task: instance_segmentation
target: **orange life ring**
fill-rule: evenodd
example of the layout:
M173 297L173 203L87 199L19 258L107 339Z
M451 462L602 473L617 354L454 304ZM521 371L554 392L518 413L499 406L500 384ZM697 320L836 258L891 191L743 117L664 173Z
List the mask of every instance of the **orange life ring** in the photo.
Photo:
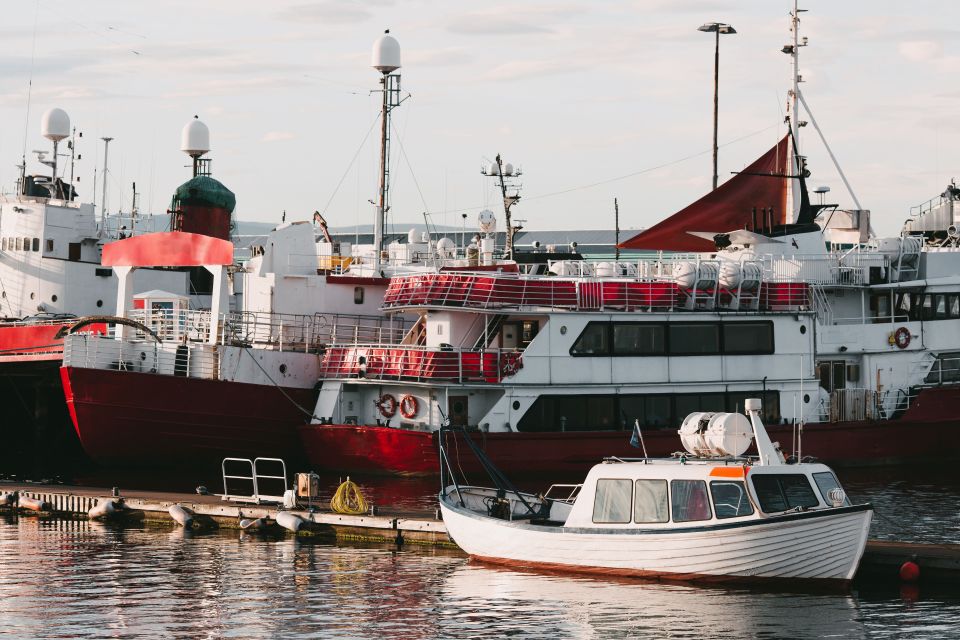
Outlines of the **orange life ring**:
M411 395L404 395L400 401L399 407L401 415L405 418L410 419L417 415L418 409L419 407L417 398Z
M375 402L376 406L383 417L388 418L392 418L396 413L398 405L396 398L390 394L384 394Z
M909 329L905 327L900 327L893 333L893 344L899 348L904 349L908 347L911 341L911 334Z

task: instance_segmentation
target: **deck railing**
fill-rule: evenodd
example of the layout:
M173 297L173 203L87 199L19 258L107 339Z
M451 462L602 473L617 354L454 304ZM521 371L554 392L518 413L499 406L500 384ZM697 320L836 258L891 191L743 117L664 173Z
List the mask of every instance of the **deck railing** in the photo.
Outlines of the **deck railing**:
M135 342L117 340L106 336L72 335L64 341L63 366L90 369L114 370L208 379L220 379L220 355L211 347L170 343L158 343L153 340Z
M480 382L497 383L517 373L523 367L521 351L504 349L466 349L401 346L387 348L372 346L334 347L328 349L321 364L321 378L332 379L356 378L361 379L421 382Z

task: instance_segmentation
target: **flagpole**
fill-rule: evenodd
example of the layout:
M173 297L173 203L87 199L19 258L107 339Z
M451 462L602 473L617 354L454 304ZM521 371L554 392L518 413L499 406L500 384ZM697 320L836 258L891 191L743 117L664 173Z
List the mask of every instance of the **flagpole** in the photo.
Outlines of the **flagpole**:
M648 458L649 457L645 446L645 442L643 438L641 429L639 424L639 420L635 418L635 433L638 435L640 443L642 447L644 458Z

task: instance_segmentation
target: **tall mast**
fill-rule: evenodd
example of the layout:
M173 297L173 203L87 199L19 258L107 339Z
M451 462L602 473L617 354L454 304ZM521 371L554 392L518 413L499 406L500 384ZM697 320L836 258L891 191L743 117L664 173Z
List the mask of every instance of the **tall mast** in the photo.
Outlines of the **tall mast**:
M787 123L790 128L791 135L788 144L790 159L791 175L797 175L803 168L796 165L799 154L799 130L803 123L799 119L798 106L800 101L799 84L803 81L799 69L799 49L806 45L806 38L800 39L799 34L799 27L800 21L799 14L806 11L798 8L798 0L794 0L790 26L791 42L782 47L782 52L791 56L792 70L791 87L788 92L787 111ZM794 222L798 218L800 204L799 199L794 197L795 185L795 179L788 179L787 186L787 203L789 215L783 217L787 222Z
M399 42L389 34L389 28L383 36L374 43L371 66L382 74L380 81L383 95L381 117L381 138L379 188L374 231L374 271L379 273L381 266L381 255L383 250L386 214L389 210L390 119L392 110L400 104L400 75L392 73L401 67Z
M100 138L104 141L104 152L103 185L101 207L101 227L104 231L106 230L107 200L107 182L108 152L109 142L114 139L111 137L104 137Z

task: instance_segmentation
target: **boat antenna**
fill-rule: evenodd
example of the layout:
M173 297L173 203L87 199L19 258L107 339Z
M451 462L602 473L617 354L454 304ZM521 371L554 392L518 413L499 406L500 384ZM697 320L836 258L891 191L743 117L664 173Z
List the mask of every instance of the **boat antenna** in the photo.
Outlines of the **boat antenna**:
M614 201L615 225L615 261L619 263L620 257L620 246L619 239L620 235L619 216L618 200L615 196Z
M485 166L480 172L484 175L494 177L497 181L502 197L505 216L506 233L505 242L505 255L507 259L513 259L514 236L519 227L514 227L511 220L511 209L520 199L519 191L520 185L514 184L511 178L522 176L522 170L517 166L516 171L511 163L503 163L501 155L498 153L488 170Z
M791 18L790 25L791 42L783 46L782 52L791 56L792 70L791 87L788 91L787 110L786 119L790 132L792 144L794 148L794 161L798 156L799 152L797 148L799 129L802 126L798 116L799 84L803 81L799 69L799 51L801 47L806 46L806 38L800 39L799 35L800 13L807 11L798 8L798 0L793 0L793 9L790 14ZM791 188L790 193L791 206L790 210L794 220L798 217L800 213L793 197Z
M19 195L25 195L26 183L26 155L29 127L32 93L32 84L34 69L37 31L40 2L37 0L35 4L35 16L32 37L31 59L28 83L28 88L25 119L25 124L22 155L20 183Z
M102 177L103 182L101 206L101 228L106 231L107 199L108 149L110 141L115 138L109 137L102 137L101 140L104 141L104 159Z
M382 74L380 79L382 98L379 190L374 231L374 272L380 272L384 238L386 215L390 208L389 199L390 122L392 110L400 105L400 74L392 73L401 67L400 46L396 39L389 35L389 28L373 45L371 66Z

